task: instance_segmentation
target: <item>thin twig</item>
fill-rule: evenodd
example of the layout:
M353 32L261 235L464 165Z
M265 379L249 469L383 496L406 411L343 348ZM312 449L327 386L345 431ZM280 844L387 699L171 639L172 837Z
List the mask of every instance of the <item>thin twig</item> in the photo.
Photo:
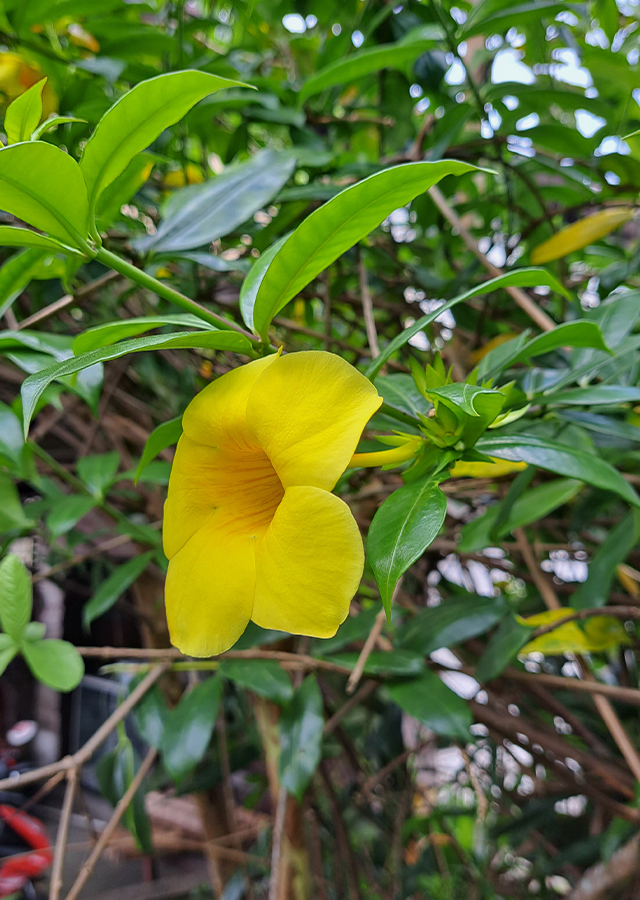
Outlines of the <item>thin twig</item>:
M361 299L367 337L372 357L374 359L379 356L379 348L376 328L373 311L373 306L371 294L369 287L367 273L361 248L358 248L358 268Z
M67 294L43 309L37 312L25 319L17 325L17 330L28 328L37 323L59 312L63 309L83 299L92 293L100 289L112 281L121 277L116 271L109 271L99 278L80 288L73 294Z
M58 830L50 884L49 900L58 900L62 886L62 873L66 852L67 841L78 777L78 768L72 768L67 774L67 782Z
M56 762L22 774L16 777L0 779L0 790L15 790L24 785L48 778L60 772L79 768L88 761L95 751L113 730L128 714L144 695L167 669L167 663L160 663L151 670L140 683L77 752Z
M109 840L145 777L155 761L157 754L156 748L151 748L147 754L138 771L128 788L119 801L109 821L102 832L98 841L88 858L81 868L71 889L67 895L65 900L75 900L89 878L98 859L107 845Z
M457 230L465 244L493 277L505 274L502 270L493 265L479 249L476 241L447 201L439 189L434 185L427 191L440 211L450 224ZM523 311L544 331L551 331L556 327L556 323L521 289L512 286L504 288Z
M375 681L369 680L364 683L355 694L348 699L333 715L325 724L322 735L327 736L333 732L343 718L347 714L367 697L374 692L378 685Z
M383 606L377 615L373 625L348 680L346 687L346 693L352 694L356 688L361 678L368 659L382 630L386 617L386 612Z

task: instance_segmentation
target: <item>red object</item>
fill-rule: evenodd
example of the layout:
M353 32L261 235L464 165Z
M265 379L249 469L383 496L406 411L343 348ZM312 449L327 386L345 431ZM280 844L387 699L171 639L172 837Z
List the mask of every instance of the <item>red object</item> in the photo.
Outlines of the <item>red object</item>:
M33 849L22 854L13 856L0 863L0 898L4 898L21 889L29 880L42 874L51 863L53 859L53 852L50 839L43 825L38 819L7 805L0 805L0 818L28 844Z

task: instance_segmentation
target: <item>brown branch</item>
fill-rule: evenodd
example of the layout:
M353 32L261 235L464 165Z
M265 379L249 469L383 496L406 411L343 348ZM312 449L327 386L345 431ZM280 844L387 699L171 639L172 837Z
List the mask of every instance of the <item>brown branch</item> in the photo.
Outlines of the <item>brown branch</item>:
M373 625L348 680L346 687L346 692L351 695L356 688L361 678L368 659L379 637L386 619L386 611L382 606L377 615ZM394 592L394 596L399 587L397 586Z
M78 768L72 768L67 774L67 782L56 841L56 844L50 883L49 900L58 900L62 886L62 871L65 858L68 835L78 778Z
M601 862L588 869L574 890L569 896L568 900L601 900L613 888L630 879L640 869L640 834L637 834L621 848L606 862Z
M65 900L75 900L88 880L98 859L107 845L109 840L145 777L151 768L157 756L157 748L151 748L147 754L136 775L116 806L112 816L102 832L94 848L86 861L81 868L71 889L67 895Z
M16 326L16 330L21 330L29 327L59 312L69 306L83 299L112 281L121 278L120 274L114 271L109 271L99 278L80 288L73 294L67 294L52 303L48 306L25 319Z
M372 357L374 359L379 356L379 349L378 340L373 310L373 306L371 294L369 287L367 273L361 249L358 247L358 269L361 299L367 337Z
M364 683L355 694L348 699L327 721L323 729L323 735L326 736L332 733L339 724L344 716L345 716L376 689L378 685L375 681L369 680Z

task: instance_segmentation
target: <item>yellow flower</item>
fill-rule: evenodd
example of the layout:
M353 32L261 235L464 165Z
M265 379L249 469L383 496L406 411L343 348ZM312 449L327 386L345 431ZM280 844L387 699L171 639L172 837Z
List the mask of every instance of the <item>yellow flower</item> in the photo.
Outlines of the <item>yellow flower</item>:
M44 74L37 65L31 65L18 55L10 52L0 52L0 94L4 95L5 100L8 105L30 87L42 79ZM42 92L43 114L41 119L45 119L59 108L57 97L48 81Z
M164 548L169 561L165 595L168 622L172 643L191 656L211 656L230 648L251 620L265 628L320 637L331 637L345 618L362 573L364 557L359 530L346 504L330 492L349 463L366 422L382 402L374 387L343 359L325 352L307 352L263 358L229 372L207 387L190 403L183 417L184 432L178 444L170 480L164 518Z

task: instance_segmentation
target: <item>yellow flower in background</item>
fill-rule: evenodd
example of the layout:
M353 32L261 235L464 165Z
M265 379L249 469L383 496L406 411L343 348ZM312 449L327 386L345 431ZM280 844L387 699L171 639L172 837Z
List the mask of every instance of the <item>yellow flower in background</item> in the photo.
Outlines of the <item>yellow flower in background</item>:
M271 356L230 371L203 390L187 407L171 474L164 518L164 548L169 561L165 597L171 641L188 656L211 656L232 647L250 620L265 628L320 637L331 637L345 618L363 572L364 556L359 529L346 504L331 492L350 460L366 423L382 402L372 384L341 358L324 351L305 351L281 357Z
M523 470L527 467L527 463L503 460L498 458L492 457L493 463L457 461L451 469L450 473L450 477L490 478L495 478L502 477L509 474Z
M5 101L7 105L13 101L31 86L42 80L45 76L38 66L29 64L21 57L15 53L5 52L0 54L0 94L4 95ZM48 81L42 92L43 114L43 120L47 118L58 109L58 98Z

